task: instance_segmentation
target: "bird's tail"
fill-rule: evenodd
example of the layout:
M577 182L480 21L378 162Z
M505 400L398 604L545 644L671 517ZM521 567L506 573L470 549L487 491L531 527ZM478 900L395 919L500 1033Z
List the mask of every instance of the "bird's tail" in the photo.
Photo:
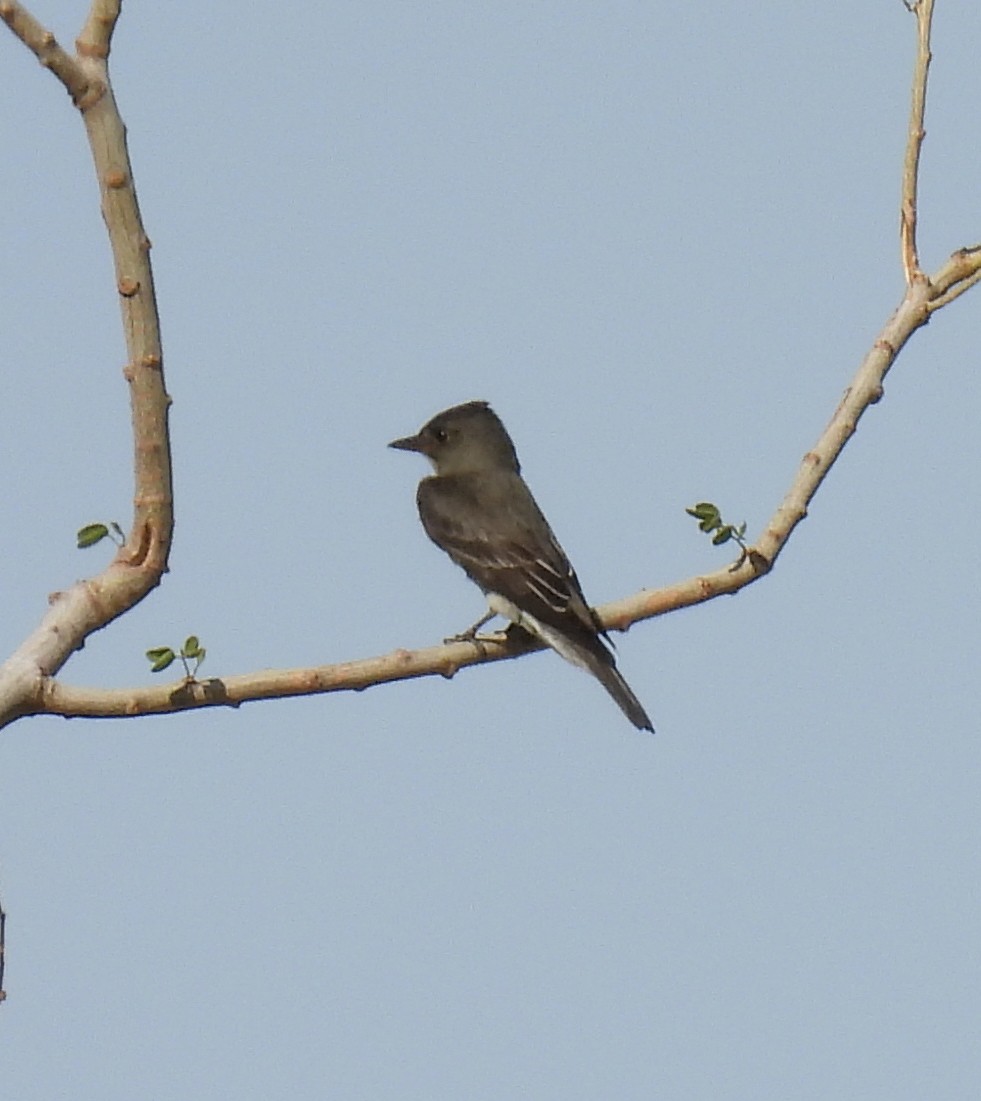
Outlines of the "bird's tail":
M551 629L545 640L564 658L595 676L617 704L631 723L638 729L654 732L652 722L638 699L617 668L613 656L598 637L588 639L589 644L572 640Z
M643 707L617 668L612 654L603 643L598 634L586 635L574 638L526 613L517 612L517 617L511 616L520 628L538 637L569 662L590 673L598 679L632 724L638 729L654 732L653 726Z
M598 679L632 724L638 729L654 732L652 723L640 702L614 664L607 664L594 657L590 664L590 670Z

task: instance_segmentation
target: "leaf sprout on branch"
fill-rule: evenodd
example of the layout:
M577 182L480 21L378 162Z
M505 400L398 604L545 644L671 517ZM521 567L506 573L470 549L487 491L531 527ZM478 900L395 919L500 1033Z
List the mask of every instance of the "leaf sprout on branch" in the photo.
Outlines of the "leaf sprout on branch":
M118 547L122 547L125 541L125 536L118 522L112 521L108 525L103 523L91 523L84 526L77 532L77 549L83 549L93 546L105 538L111 539Z
M146 651L146 657L151 663L151 672L160 672L168 668L178 657L184 666L186 680L194 680L197 672L206 656L206 649L200 645L198 637L192 635L187 638L180 650L176 653L171 647L155 647ZM188 664L193 661L193 668Z

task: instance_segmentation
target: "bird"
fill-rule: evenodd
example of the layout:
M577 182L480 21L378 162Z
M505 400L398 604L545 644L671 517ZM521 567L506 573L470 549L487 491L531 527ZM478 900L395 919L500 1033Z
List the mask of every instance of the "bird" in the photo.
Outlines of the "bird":
M609 637L585 597L575 571L521 475L517 452L507 429L487 401L477 400L450 407L432 417L415 435L393 440L388 447L422 454L430 460L435 472L418 483L417 502L420 519L429 538L466 572L488 598L488 614L454 640L477 640L477 630L497 614L537 638L568 661L596 677L636 729L654 732L651 720L616 666Z

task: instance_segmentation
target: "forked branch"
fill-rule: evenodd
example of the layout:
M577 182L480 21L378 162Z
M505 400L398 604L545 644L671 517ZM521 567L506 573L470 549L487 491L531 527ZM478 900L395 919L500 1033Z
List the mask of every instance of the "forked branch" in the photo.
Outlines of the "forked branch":
M150 243L142 226L125 139L125 130L111 91L107 66L112 35L120 12L120 0L94 0L72 56L19 2L0 0L0 18L63 84L81 114L89 140L99 184L102 210L111 246L128 357L123 373L129 385L134 442L135 499L132 523L125 542L111 564L99 574L49 598L49 608L38 627L0 668L0 725L42 709L47 684L90 634L130 609L158 584L167 564L173 528L171 466L167 421L169 401L164 385L158 315L149 258Z

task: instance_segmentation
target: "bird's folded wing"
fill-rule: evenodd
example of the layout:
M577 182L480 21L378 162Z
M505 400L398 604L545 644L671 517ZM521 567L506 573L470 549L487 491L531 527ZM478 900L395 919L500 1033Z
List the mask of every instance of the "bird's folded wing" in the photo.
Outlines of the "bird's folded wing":
M467 478L429 478L420 484L418 500L421 519L428 535L486 592L499 593L522 610L559 629L595 638L601 627L586 602L572 566L523 482L517 477L508 485L496 486L483 480L475 486Z

